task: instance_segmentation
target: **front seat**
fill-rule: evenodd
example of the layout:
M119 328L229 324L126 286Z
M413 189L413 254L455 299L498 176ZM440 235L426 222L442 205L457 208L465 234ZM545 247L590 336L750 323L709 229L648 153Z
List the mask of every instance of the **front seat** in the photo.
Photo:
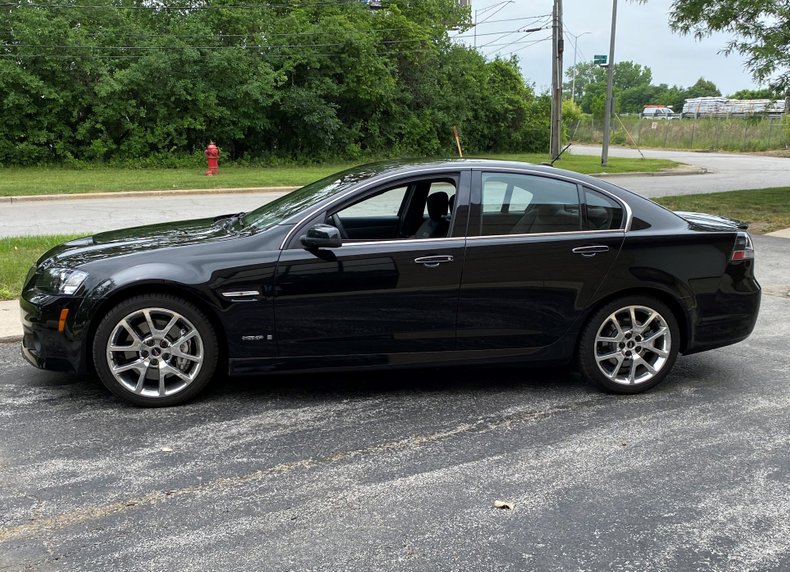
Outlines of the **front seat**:
M449 210L449 198L447 192L439 191L428 196L426 201L429 217L418 229L413 238L428 238L445 237L449 229L449 222L446 217Z

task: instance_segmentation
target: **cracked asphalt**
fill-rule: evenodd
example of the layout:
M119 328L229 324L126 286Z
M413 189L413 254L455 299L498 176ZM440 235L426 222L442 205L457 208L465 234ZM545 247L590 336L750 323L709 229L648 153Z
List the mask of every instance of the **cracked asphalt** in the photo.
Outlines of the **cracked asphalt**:
M608 396L567 370L512 368L445 369L234 379L213 386L203 399L179 408L148 410L128 406L110 396L96 380L35 370L22 360L16 344L0 344L0 570L380 570L790 570L790 294L790 250L786 239L757 236L758 276L765 289L760 320L753 336L739 345L680 358L671 377L649 393L636 396ZM513 511L493 508L496 499L514 503Z

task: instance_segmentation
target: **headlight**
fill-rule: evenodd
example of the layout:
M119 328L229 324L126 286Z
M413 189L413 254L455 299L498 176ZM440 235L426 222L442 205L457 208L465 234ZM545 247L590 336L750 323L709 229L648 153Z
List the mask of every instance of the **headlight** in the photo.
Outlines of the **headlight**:
M63 268L47 268L41 270L40 274L36 277L35 285L38 289L46 292L58 294L73 295L79 289L89 274L79 270Z

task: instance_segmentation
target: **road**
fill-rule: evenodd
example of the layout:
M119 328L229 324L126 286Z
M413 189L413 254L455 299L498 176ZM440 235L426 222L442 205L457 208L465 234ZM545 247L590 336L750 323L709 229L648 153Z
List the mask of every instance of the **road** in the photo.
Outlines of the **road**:
M790 370L786 367L790 322L790 252L784 239L757 235L758 274L766 290L757 329L750 339L732 347L680 358L667 382L645 395L626 397L606 395L564 370L486 369L436 370L234 379L214 387L205 398L181 408L152 410L133 408L113 399L93 380L35 370L21 361L16 344L0 346L0 570L332 570L776 570L790 570ZM492 508L496 499L515 503L512 511Z
M85 234L151 223L215 216L219 214L251 210L281 195L275 192L260 195L252 194L191 195L141 197L133 198L65 199L42 202L17 202L0 204L0 237L51 234ZM703 175L666 176L616 176L611 181L649 197L790 185L790 159L763 156L714 153L701 153L649 150L644 153L652 158L667 158L705 168L710 172ZM574 145L571 152L582 154L600 154L600 148ZM636 151L622 148L611 148L611 156L638 156Z
M680 151L674 151L655 149L645 149L641 151L647 159L667 159L700 167L709 171L703 175L659 177L619 176L612 182L651 198L661 196L718 192L745 189L755 189L785 186L790 186L790 158L775 157L747 154ZM575 144L571 147L570 152L581 155L601 155L601 146L581 145ZM610 150L610 156L617 157L640 158L639 151L613 146Z

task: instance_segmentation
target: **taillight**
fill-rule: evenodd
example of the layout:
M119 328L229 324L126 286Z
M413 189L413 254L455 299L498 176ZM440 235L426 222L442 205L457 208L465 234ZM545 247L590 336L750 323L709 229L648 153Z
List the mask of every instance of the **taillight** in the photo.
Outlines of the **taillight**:
M734 247L731 256L731 261L733 262L745 260L753 260L755 256L753 244L750 236L747 232L739 231L737 235Z

